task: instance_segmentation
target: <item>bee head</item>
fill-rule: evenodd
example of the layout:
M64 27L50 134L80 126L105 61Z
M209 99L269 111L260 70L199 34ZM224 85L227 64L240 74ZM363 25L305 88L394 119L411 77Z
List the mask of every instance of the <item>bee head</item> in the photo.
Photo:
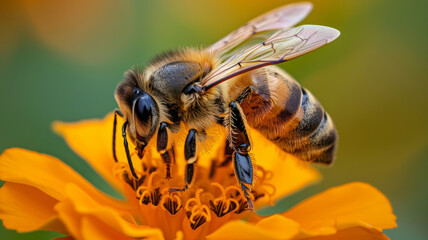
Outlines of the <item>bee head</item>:
M146 145L156 131L159 122L160 116L158 104L151 95L141 89L138 85L139 73L135 70L131 70L126 74L125 79L122 83L120 83L116 89L115 97L120 109L129 123L129 135L133 141L141 144Z

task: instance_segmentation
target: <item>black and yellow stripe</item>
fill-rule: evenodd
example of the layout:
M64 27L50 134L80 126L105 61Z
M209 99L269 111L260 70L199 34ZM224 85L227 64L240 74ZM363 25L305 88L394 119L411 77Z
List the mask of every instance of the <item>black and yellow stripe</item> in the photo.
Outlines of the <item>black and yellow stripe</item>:
M278 67L272 66L253 71L251 74L252 85L254 92L242 102L242 108L247 118L248 124L259 131L283 150L296 156L305 161L325 164L329 165L333 162L337 143L337 136L336 129L332 120L315 97L307 90L302 87L291 77Z

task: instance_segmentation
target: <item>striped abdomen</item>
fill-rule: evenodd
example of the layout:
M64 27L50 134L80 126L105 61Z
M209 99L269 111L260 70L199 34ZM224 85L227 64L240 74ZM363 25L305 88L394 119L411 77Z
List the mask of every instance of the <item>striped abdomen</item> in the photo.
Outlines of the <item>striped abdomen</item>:
M290 76L278 67L272 66L253 71L251 75L252 84L255 91L242 102L241 106L247 118L248 124L262 133L283 150L296 156L303 160L317 163L330 164L333 162L337 143L337 134L333 122L327 113L325 113L321 105L315 97L307 90L303 88Z

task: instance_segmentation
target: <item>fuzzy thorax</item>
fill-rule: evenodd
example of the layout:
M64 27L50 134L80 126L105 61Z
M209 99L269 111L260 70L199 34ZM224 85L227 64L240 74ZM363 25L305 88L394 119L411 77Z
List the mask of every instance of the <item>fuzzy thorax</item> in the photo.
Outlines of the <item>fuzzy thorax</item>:
M204 130L210 127L217 122L220 116L224 114L226 108L225 103L223 91L222 87L216 87L204 92L196 92L189 94L181 94L181 105L183 116L183 121L187 124L189 128L194 128L200 130Z

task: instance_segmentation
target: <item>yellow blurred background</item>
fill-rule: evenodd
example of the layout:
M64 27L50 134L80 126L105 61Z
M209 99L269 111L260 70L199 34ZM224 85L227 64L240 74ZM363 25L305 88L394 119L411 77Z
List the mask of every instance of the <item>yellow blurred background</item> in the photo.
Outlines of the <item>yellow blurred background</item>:
M55 120L72 121L91 118L100 118L116 107L113 92L125 70L136 64L144 64L157 54L165 50L189 46L208 46L255 16L292 1L253 1L235 0L199 1L195 0L175 1L105 1L97 0L75 1L44 1L16 0L0 2L0 103L2 114L0 129L0 152L10 147L20 147L53 155L63 160L104 191L114 195L112 189L85 163L71 152L63 141L51 131L50 124ZM303 23L331 26L343 32L339 39L315 52L281 65L319 99L335 121L340 137L337 161L333 167L321 169L324 177L322 181L280 201L276 207L260 210L259 214L268 214L285 210L307 197L331 187L352 181L364 181L376 186L390 199L398 219L399 228L385 231L391 239L427 239L428 194L427 189L428 152L427 135L428 100L427 95L428 57L427 44L428 2L423 0L392 1L382 0L314 0L314 10ZM0 233L1 239L51 239L59 234L45 232L20 234L1 228Z

